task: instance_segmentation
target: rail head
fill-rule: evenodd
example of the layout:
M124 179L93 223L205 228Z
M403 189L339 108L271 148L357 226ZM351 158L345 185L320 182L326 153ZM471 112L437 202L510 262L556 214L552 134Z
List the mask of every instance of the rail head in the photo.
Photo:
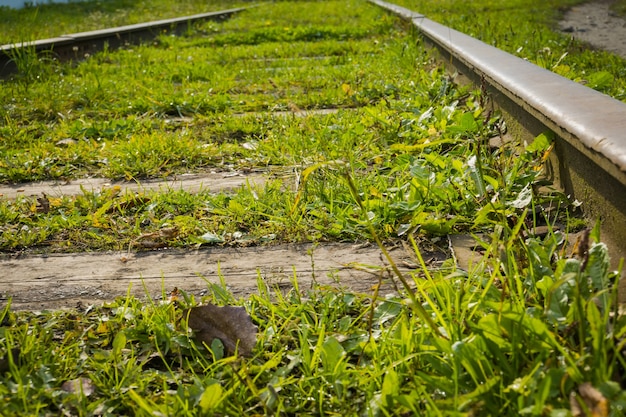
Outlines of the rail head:
M232 8L215 12L211 12L198 14L175 18L154 21L98 30L75 33L61 36L65 38L69 38L80 41L89 40L99 38L104 36L119 35L147 30L156 30L195 21L204 20L217 19L231 15L245 10L245 8Z

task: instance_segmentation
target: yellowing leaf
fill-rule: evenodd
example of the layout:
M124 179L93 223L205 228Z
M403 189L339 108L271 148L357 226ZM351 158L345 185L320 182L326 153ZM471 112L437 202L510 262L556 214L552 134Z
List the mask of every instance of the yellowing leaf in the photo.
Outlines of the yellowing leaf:
M120 351L125 348L127 339L124 333L120 332L116 334L112 343L113 355L118 355L122 352Z
M217 382L206 387L200 399L199 404L202 412L206 413L210 411L216 407L220 402L222 398L223 393L223 389Z
M560 75L565 76L571 72L571 67L568 65L561 64L561 65L554 66L552 69L553 71L554 72Z
M370 188L370 195L377 198L382 198L383 196L380 192L379 190L372 186Z

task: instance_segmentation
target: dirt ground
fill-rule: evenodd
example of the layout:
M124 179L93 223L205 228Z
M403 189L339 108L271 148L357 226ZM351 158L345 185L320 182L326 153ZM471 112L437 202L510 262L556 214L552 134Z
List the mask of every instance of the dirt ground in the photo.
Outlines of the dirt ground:
M586 3L572 7L565 15L563 20L559 23L559 27L562 32L568 33L572 36L588 43L597 49L601 49L609 51L626 58L626 19L616 15L610 10L610 5L614 2L611 0L600 0Z
M84 192L95 192L119 186L120 192L141 192L165 190L184 190L192 193L196 193L201 191L220 192L231 190L248 185L262 187L267 180L265 175L253 173L223 172L200 174L185 174L166 180L144 180L140 182L114 181L102 178L89 178L66 181L45 181L13 185L0 185L0 198L14 199L20 196L26 197L46 195L53 197L59 197L63 195L78 195Z
M80 253L43 256L0 257L0 269L3 273L0 306L10 299L14 310L37 310L84 307L91 304L104 302L129 293L141 298L149 297L157 299L177 288L198 296L206 295L211 284L220 285L221 279L236 297L242 297L258 291L259 282L269 287L282 290L292 288L295 276L301 289L307 289L315 282L324 285L342 286L357 292L372 293L372 287L382 279L381 295L394 291L388 262L376 246L369 244L339 243L328 243L315 246L310 244L282 245L241 248L212 247L195 250L166 250L135 253ZM399 246L388 248L394 261L404 273L415 268L418 264L410 252ZM430 267L439 267L448 255L434 247L422 254Z
M137 253L93 253L50 255L0 255L0 307L10 300L15 310L36 310L80 307L113 299L129 292L139 297L158 298L178 287L198 296L207 294L210 283L219 284L221 278L236 296L245 296L257 291L257 283L261 282L276 288L290 288L296 275L300 288L306 288L316 281L323 284L342 285L356 291L369 292L382 276L385 280L383 291L393 291L388 264L377 247L368 244L332 243L314 247L308 244L242 248L211 247L194 250L165 250ZM115 186L131 191L171 189L222 191L250 184L262 185L268 178L260 174L224 173L214 173L202 175L185 175L166 181L151 181L140 183L112 183L103 179L87 179L64 183L45 182L14 186L0 186L0 199L46 194L51 196L68 195ZM611 14L609 10L610 0L601 0L572 7L558 27L563 31L598 48L608 50L626 57L626 20ZM434 268L452 254L460 268L469 269L473 255L473 241L470 237L456 236L441 248L434 246L424 250L424 257ZM404 272L417 267L413 254L401 247L394 247L390 253Z

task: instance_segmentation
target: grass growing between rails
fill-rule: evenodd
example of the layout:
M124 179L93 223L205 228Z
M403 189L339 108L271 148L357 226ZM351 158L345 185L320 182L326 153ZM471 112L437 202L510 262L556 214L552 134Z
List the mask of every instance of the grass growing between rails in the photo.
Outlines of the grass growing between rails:
M148 45L117 52L104 52L75 67L48 65L39 74L6 81L1 91L0 127L1 145L0 180L15 182L49 178L68 178L93 174L116 178L144 178L223 166L239 154L245 157L252 152L240 146L249 138L262 140L268 129L261 124L247 125L252 119L232 120L233 114L245 112L363 106L395 93L396 88L408 93L411 87L410 75L418 70L413 84L423 78L435 100L439 75L429 75L427 67L416 69L412 58L419 59L414 50L408 49L402 41L393 39L395 22L372 7L364 7L362 16L350 12L350 4L328 3L328 12L298 24L297 17L278 16L288 8L280 3L269 9L259 9L225 23L208 22L196 35L180 38L163 36L156 46ZM341 23L328 20L337 15L352 16ZM267 161L253 161L254 165L267 166ZM376 62L370 60L374 55L381 59ZM377 38L386 42L377 46Z
M562 255L554 238L521 240L510 230L495 233L485 247L486 255L469 274L456 268L452 260L437 271L424 270L407 276L410 292L360 294L332 287L299 288L294 275L294 288L286 294L268 287L259 276L258 294L237 301L222 285L210 285L206 300L216 305L243 306L258 329L256 344L246 357L228 356L220 340L203 343L188 329L186 309L202 302L179 292L163 295L163 302L141 302L129 296L105 305L72 312L13 313L8 305L0 314L0 397L5 415L250 415L465 415L620 416L626 406L626 396L623 388L626 317L618 315L614 287L617 274L609 271L606 248L593 231L574 258ZM418 308L430 318L426 321L418 312Z
M1 251L147 250L156 247L185 247L300 241L372 241L417 246L416 241L445 247L450 233L474 233L485 255L468 271L461 270L452 256L440 269L429 270L417 249L418 271L393 278L400 290L384 295L377 285L369 295L335 287L299 288L295 271L292 290L283 293L258 278L258 294L238 300L222 285L210 285L203 300L166 288L160 302L123 298L100 307L89 306L70 312L14 312L9 304L0 311L0 413L43 415L520 415L620 415L624 406L624 317L617 311L615 287L619 272L609 271L607 252L596 231L587 232L573 250L565 240L581 226L575 215L578 203L544 187L550 178L545 162L554 145L548 132L529 143L501 142L507 127L482 90L458 86L417 42L407 26L363 1L322 2L276 2L221 23L207 22L181 37L161 36L155 44L102 52L72 67L52 62L3 82L0 92L0 181L8 182L100 176L138 180L211 170L230 172L263 171L271 178L262 188L249 185L230 193L169 191L124 193L114 187L68 196L45 195L0 200ZM190 333L192 312L199 302L243 307L259 331L248 355L229 356L229 335L208 340L204 330Z
M537 227L544 225L567 234L578 229L581 223L572 217L577 208L559 192L545 193L539 188L544 184L543 161L552 146L549 136L541 135L521 152L513 148L492 148L484 144L478 123L470 113L460 112L453 123L446 116L437 123L449 124L450 136L414 138L412 145L403 140L381 145L379 136L368 134L361 123L351 124L336 115L326 116L335 122L343 120L344 134L337 135L337 124L322 124L318 131L322 140L293 135L293 144L287 135L272 137L248 147L274 160L275 178L261 188L249 185L234 193L212 193L208 190L193 194L184 191L123 193L114 187L72 196L42 196L0 201L1 247L4 251L28 250L52 252L105 249L123 250L152 248L145 242L158 235L157 247L190 247L203 244L249 244L270 241L284 242L373 239L370 222L384 240L402 237L417 231L425 236L443 236L450 233L490 231L502 224L519 222L522 232L534 235ZM394 129L413 120L411 114L405 116L400 112L388 112L389 120L378 116L375 122ZM299 173L295 190L289 184L294 182L291 172ZM355 214L363 210L367 213L367 222ZM407 137L420 134L406 130ZM416 128L420 131L430 129L426 126ZM433 112L431 122L439 119ZM288 180L279 178L287 172ZM358 194L358 205L352 198Z
M143 237L158 234L160 246L189 246L208 243L236 243L243 236L251 242L351 239L372 238L368 229L355 212L362 209L355 204L345 179L351 177L371 220L385 240L413 231L438 236L459 232L491 230L495 224L523 218L529 231L540 223L561 224L566 234L579 226L568 220L572 206L562 194L538 192L544 183L542 163L551 150L550 135L542 135L532 144L489 145L489 139L502 136L507 127L480 91L458 86L397 20L362 2L298 2L253 9L223 23L208 22L186 37L161 37L158 43L115 52L105 51L74 67L52 65L36 79L12 79L0 93L7 104L0 111L0 180L10 182L97 176L138 181L189 172L262 170L275 177L264 190L245 187L235 194L181 193L122 195L115 189L86 192L79 196L40 196L0 202L1 250L57 251L142 248ZM331 108L336 113L296 117L296 111ZM292 111L288 116L272 114L273 110Z
M626 97L626 79L624 59L603 51L591 50L578 41L555 30L556 24L565 9L581 2L583 0L560 0L548 2L515 0L472 2L453 0L424 1L420 0L397 0L395 3L411 8L431 18L560 74L623 101ZM76 2L60 5L49 4L21 10L0 9L0 44L52 37L67 33L90 30L236 7L250 5L249 0L236 3L220 1L202 2L195 1L171 2L164 0L146 0L135 2L120 0L103 2L93 1ZM621 14L626 8L624 1L615 1L611 9ZM518 26L511 22L519 22Z

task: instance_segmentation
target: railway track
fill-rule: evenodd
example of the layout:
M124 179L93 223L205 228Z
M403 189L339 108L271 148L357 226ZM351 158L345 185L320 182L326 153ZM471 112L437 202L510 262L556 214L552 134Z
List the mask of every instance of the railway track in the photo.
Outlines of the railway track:
M164 33L179 33L187 29L195 22L207 20L224 20L246 9L241 7L215 12L210 12L187 16L105 29L62 35L52 38L12 44L0 45L0 76L6 76L16 72L18 68L14 59L25 51L31 51L40 55L46 55L62 61L79 60L106 47L111 49L130 44L135 44L153 39L157 36Z
M572 198L581 201L587 218L602 220L603 238L609 246L614 263L626 255L626 140L626 104L571 81L428 19L420 13L379 0L368 1L408 21L418 29L424 42L439 51L442 62L458 75L457 81L471 82L484 88L493 102L505 115L508 127L514 134L529 140L546 131L554 132L557 144L550 157L552 180ZM11 58L18 48L34 48L38 54L52 52L60 59L79 59L104 47L149 40L163 31L185 29L192 21L208 19L224 19L245 9L238 8L225 11L184 17L143 24L70 35L19 45L5 45L0 48L0 71L5 75L16 70ZM626 299L626 291L621 291L623 303Z
M368 0L372 3L412 23L420 32L424 41L439 51L443 62L460 75L457 80L485 86L495 105L507 115L507 123L516 134L520 134L527 140L547 131L555 132L557 139L555 151L551 155L551 167L554 182L573 198L584 201L585 214L590 218L600 218L603 223L605 236L613 249L614 260L626 255L626 129L626 104L602 94L431 20L419 13L382 0ZM59 36L54 38L0 46L0 74L5 75L17 70L11 57L20 49L34 48L37 53L52 53L59 59L78 59L105 47L114 48L125 44L146 41L166 31L176 32L197 21L226 19L246 8L236 8L227 10L106 29Z
M624 317L614 302L604 245L593 245L582 231L581 250L574 251L573 228L580 226L561 193L533 193L545 174L548 139L521 145L517 139L551 131L558 137L551 162L554 180L584 205L588 217L603 216L606 237L620 239L624 220L619 218L624 173L619 130L623 105L554 76L411 12L380 1L374 2L414 23L423 35L419 42L407 25L361 0L274 2L220 25L208 24L193 35L97 55L83 63L47 67L33 77L16 77L2 84L0 114L0 181L56 177L57 181L0 188L0 240L0 310L3 314L0 367L10 389L0 393L7 414L49 413L170 414L413 414L463 415L620 414L624 404ZM421 43L435 47L452 73L481 87L458 86ZM609 114L604 125L583 111L585 99ZM233 340L246 347L243 357L228 359L224 345ZM491 102L504 112L509 133L505 135L500 115L491 113ZM215 96L229 98L224 107L210 107ZM248 314L244 325L233 321L234 311ZM150 155L144 149L173 142L183 148L160 146ZM153 155L160 169L142 169ZM610 196L597 178L615 187ZM127 181L95 180L94 174ZM52 310L23 314L9 310ZM219 315L206 302L222 306Z
M418 29L424 42L438 50L442 62L460 75L459 81L471 82L486 89L493 102L503 113L510 129L528 141L545 131L554 132L556 139L555 148L550 157L552 181L573 199L581 200L584 214L592 223L597 219L602 220L602 234L611 251L611 257L615 265L626 256L626 104L526 61L436 22L417 12L380 0L368 0L372 3L408 21Z

